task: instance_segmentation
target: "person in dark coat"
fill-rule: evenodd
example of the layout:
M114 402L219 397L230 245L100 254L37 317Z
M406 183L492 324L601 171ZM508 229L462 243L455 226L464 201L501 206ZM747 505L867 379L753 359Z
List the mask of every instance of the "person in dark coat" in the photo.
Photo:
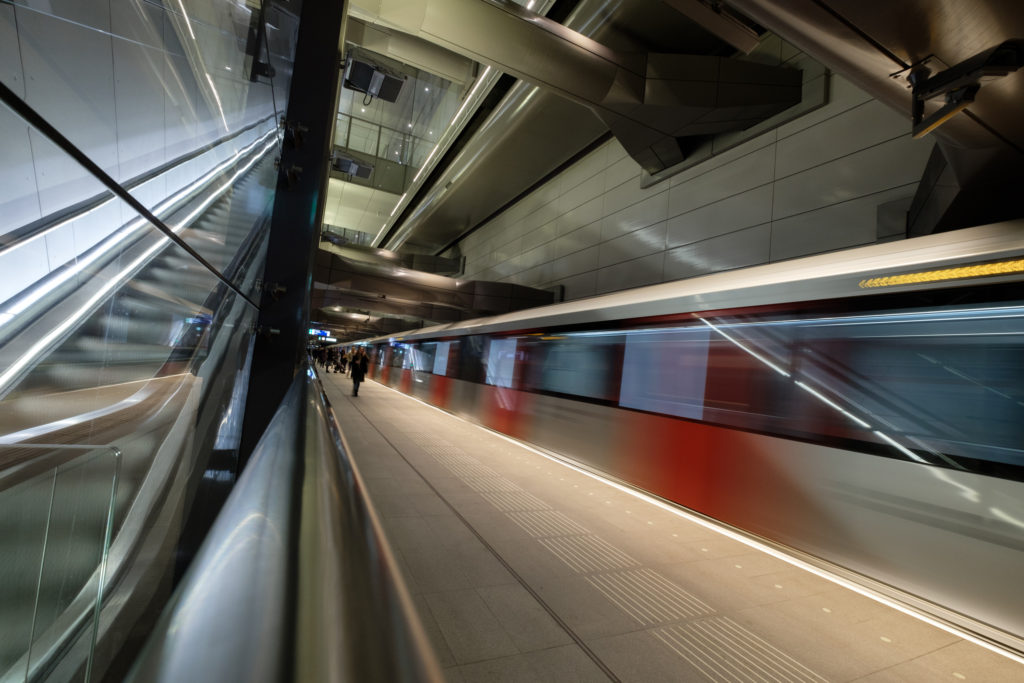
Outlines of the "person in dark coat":
M359 384L363 381L368 370L368 358L364 349L360 349L358 352L354 353L349 363L350 373L353 383L353 396L358 396Z

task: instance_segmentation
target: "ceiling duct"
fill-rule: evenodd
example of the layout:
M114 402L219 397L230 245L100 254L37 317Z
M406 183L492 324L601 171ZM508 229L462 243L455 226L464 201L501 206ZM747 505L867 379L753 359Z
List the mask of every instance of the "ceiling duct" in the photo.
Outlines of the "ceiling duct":
M415 6L378 16L373 20L422 38L591 108L611 129L634 159L649 172L656 173L680 161L685 147L679 138L743 129L801 101L801 73L796 70L713 56L617 52L556 22L511 3L492 0L427 0Z
M357 305L373 312L402 313L410 317L420 317L431 322L443 322L498 314L553 303L553 292L509 283L457 279L403 268L387 257L382 250L343 248L321 244L326 247L318 250L314 270L313 306L320 308ZM353 297L363 302L355 303Z

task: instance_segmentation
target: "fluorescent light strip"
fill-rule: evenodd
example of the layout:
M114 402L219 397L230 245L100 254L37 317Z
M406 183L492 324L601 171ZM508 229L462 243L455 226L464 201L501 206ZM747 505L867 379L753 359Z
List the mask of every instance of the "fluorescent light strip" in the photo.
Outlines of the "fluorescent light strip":
M65 320L42 337L34 344L4 372L0 376L0 395L4 394L8 385L23 369L55 344L62 334L78 323L88 314L92 312L94 306L115 288L121 285L129 278L156 253L172 240L161 232L158 240L139 257L113 277L80 307ZM235 179L250 168L271 149L276 146L276 140L265 146L261 153L240 170L218 190L217 194L207 200L205 206L209 205L229 187ZM177 233L186 227L188 223L182 222L172 229ZM190 216L196 216L199 211L194 211Z
M907 615L1018 663L1024 664L1024 656L983 639L955 626L943 622L854 582L820 568L815 565L732 530L720 523L711 521L628 486L619 483L559 457L554 456L528 444L477 424L378 382L377 384L399 395L494 435L560 465L620 491L642 501L762 552Z
M900 444L884 433L878 430L873 430L873 433L881 438L915 461L923 463L927 463L927 461Z
M845 415L860 426L866 429L871 429L870 425L861 419L841 407L823 395L801 381L794 380L795 384L814 396L837 411Z
M786 377L790 377L790 373L782 369L770 361L753 351L737 340L732 337L704 318L697 317L697 319L713 329L716 332L747 353L760 361L764 364L770 367L778 373Z
M463 103L452 119L448 127L448 131L455 127L461 116L468 105L473 99L477 91L481 86L491 69L488 65L481 74L465 99ZM412 183L413 187L419 180L424 171L428 169L431 161L439 150L441 145L441 140L434 147L413 179ZM389 216L394 216L394 215L405 198L407 193L402 196ZM373 239L372 242L376 242L384 232L387 227L386 223Z

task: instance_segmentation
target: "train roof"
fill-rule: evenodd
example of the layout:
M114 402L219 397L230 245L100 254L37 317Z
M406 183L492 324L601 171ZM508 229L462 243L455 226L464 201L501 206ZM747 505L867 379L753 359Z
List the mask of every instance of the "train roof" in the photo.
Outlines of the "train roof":
M981 269L953 274L944 269L969 264L983 264L1024 255L1024 220L1008 222L879 244L716 273L487 317L428 327L359 341L364 344L396 339L409 340L534 329L729 308L798 302L891 292L895 286L901 291L974 284L979 276L996 282L1021 277L1020 270L1001 274Z

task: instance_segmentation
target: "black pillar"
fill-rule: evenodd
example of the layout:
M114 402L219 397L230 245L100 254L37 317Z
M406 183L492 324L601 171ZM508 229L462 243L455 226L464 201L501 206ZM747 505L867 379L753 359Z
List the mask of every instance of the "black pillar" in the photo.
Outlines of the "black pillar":
M240 469L244 465L304 361L306 352L312 272L326 197L330 156L330 141L336 116L340 61L339 45L348 3L344 0L305 0L302 5L276 194L272 217L260 312L246 404L240 453Z

